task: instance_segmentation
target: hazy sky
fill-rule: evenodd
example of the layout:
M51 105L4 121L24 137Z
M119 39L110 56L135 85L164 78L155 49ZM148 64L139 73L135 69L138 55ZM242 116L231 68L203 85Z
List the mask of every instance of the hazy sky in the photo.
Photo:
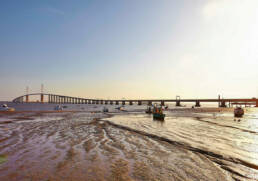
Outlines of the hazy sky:
M46 92L75 96L95 98L173 98L177 95L181 95L181 98L216 98L219 93L226 97L258 97L258 0L252 0L107 0L46 0L42 1L32 0L1 1L0 10L0 100L10 100L17 96L24 94L26 86L30 86L30 92L39 92L41 83L44 84Z

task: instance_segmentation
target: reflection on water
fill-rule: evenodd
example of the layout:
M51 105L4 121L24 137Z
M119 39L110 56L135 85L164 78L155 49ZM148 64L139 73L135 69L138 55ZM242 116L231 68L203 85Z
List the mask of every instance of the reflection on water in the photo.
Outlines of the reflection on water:
M244 117L240 119L235 119L232 113L197 113L189 111L172 111L166 112L166 118L164 122L154 121L151 115L145 114L137 114L117 115L109 119L111 121L116 124L125 126L137 130L143 131L146 133L156 135L160 137L175 141L181 144L186 148L191 149L197 148L199 152L203 152L209 156L215 155L216 159L220 158L227 161L230 161L230 169L235 172L242 170L241 174L254 174L257 179L258 159L258 112L254 109L249 111L248 111Z

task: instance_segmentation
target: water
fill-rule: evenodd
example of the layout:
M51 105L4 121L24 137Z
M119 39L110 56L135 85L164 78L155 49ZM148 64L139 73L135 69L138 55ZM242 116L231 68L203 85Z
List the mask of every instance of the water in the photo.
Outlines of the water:
M56 105L35 103L31 104L21 104L7 103L11 107L15 107L18 113L0 114L0 155L6 156L7 162L0 164L0 180L86 180L124 180L128 181L155 180L175 180L258 180L258 110L254 108L246 110L245 116L239 120L234 118L231 109L221 112L217 109L190 109L186 108L172 109L166 112L165 122L154 121L150 115L144 113L145 106L126 106L127 113L116 110L116 105L67 105L66 111L80 111L78 112L61 112L57 113L39 112L22 112L30 110L35 111L41 110L46 111L53 110ZM100 112L105 106L113 113L104 114Z
M230 167L230 171L242 174L247 177L251 176L252 179L258 179L257 171L258 167L258 113L257 109L248 109L243 119L238 119L234 118L232 112L228 113L218 113L214 112L210 113L198 113L190 111L189 112L180 110L176 110L171 112L166 112L166 118L164 122L156 121L152 120L152 115L144 114L139 114L117 115L108 119L113 123L124 126L163 138L166 138L180 144L183 148L204 154L206 156L211 157L216 162L225 161L229 162L223 167ZM240 168L243 172L239 173Z

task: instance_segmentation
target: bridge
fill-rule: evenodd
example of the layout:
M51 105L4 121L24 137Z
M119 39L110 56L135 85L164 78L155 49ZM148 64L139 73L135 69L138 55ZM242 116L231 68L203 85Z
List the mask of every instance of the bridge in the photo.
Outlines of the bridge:
M234 105L238 105L253 106L258 107L258 99L254 98L248 99L241 98L237 99L221 99L220 97L217 99L182 99L178 96L174 99L135 99L129 100L121 99L115 100L93 99L75 97L60 95L53 94L39 93L32 93L34 94L29 94L23 95L14 99L13 102L18 103L27 103L31 102L29 98L31 96L40 96L40 102L43 103L64 104L101 104L108 105L106 104L113 105L113 104L117 105L121 104L124 105L128 104L129 105L137 104L140 105L144 104L151 105L154 103L159 103L157 104L165 105L165 103L170 103L174 102L176 106L181 106L181 102L188 103L194 103L196 107L200 107L202 102L203 103L218 103L219 108L220 107L230 107ZM47 101L43 100L47 97Z

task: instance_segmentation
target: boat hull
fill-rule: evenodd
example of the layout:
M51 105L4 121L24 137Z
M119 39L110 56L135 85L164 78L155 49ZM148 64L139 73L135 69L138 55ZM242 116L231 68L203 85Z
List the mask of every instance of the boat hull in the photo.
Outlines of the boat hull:
M244 114L244 110L240 108L238 108L234 110L234 116L237 117L242 117Z
M165 114L158 114L154 113L153 115L153 119L160 120L162 120L163 121L165 117Z

